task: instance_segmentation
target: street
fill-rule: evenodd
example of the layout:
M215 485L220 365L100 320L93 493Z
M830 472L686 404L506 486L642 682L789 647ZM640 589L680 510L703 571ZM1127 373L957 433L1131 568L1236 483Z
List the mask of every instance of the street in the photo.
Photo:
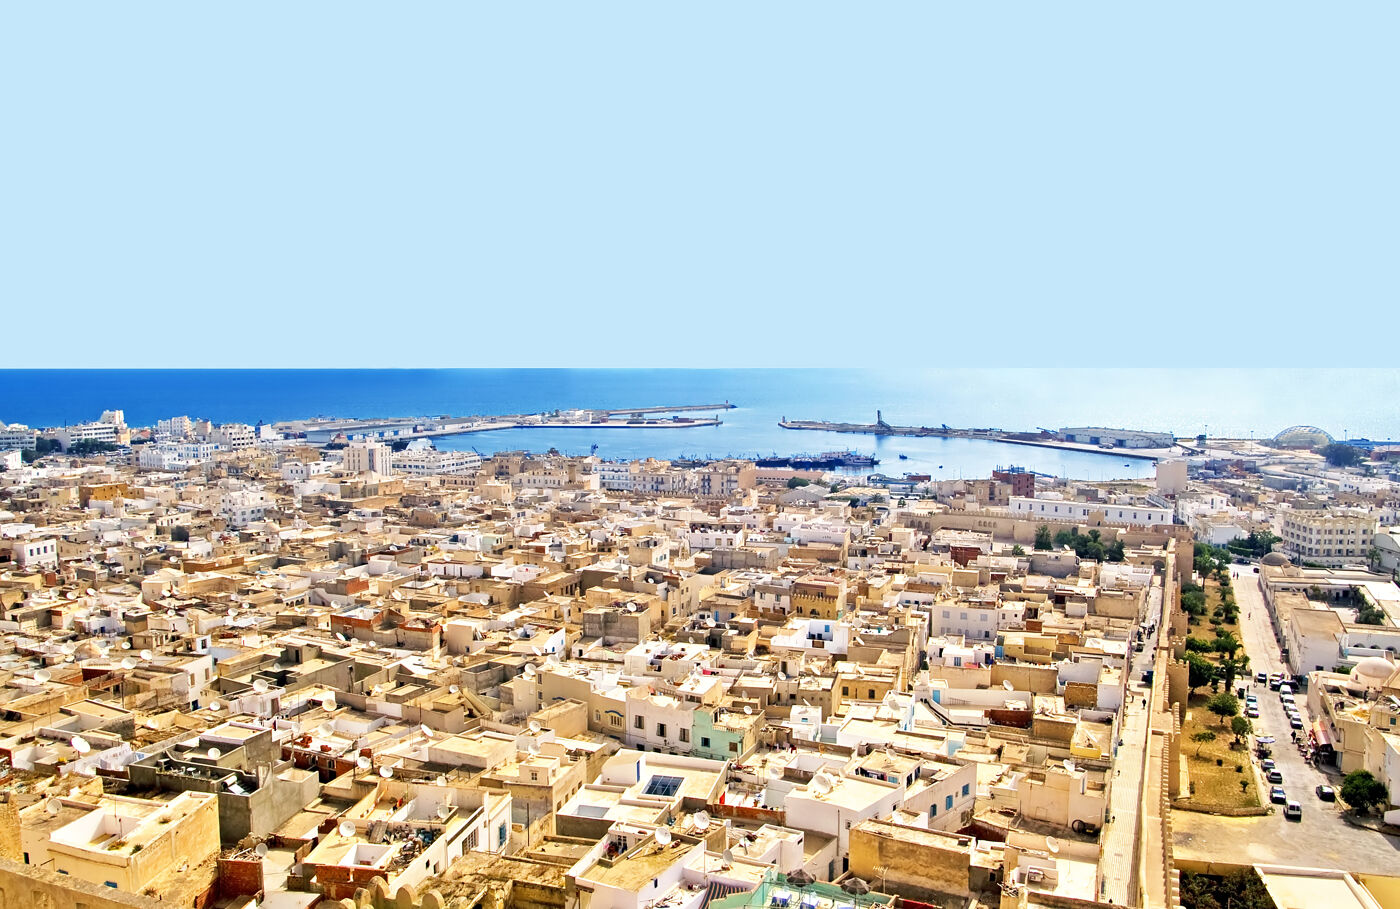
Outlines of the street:
M1319 784L1339 788L1342 780L1308 764L1290 737L1290 727L1277 692L1270 691L1266 683L1253 683L1254 672L1289 674L1279 652L1273 628L1256 576L1248 566L1231 566L1232 582L1240 613L1240 634L1250 661L1248 690L1259 698L1260 717L1254 720L1254 736L1274 736L1272 756L1283 776L1283 786L1289 798L1298 801L1303 807L1302 821L1284 820L1281 805L1268 817L1228 818L1183 811L1173 811L1174 844L1178 856L1202 860L1229 854L1251 861L1391 874L1400 874L1400 839L1349 824L1342 816L1342 802L1323 803L1314 792ZM1310 720L1302 695L1297 702L1306 728L1298 734L1304 738ZM1267 782L1260 801L1269 802ZM1257 763L1252 747L1248 756Z

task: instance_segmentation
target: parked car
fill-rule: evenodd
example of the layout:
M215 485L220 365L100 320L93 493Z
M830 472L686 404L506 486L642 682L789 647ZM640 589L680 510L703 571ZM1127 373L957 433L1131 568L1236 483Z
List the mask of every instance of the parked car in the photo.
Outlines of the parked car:
M1287 800L1285 790L1280 786L1273 786L1270 791L1270 802L1284 804Z
M1285 804L1284 813L1284 818L1291 820L1296 820L1301 821L1302 811L1301 804L1296 801L1289 801Z
M1258 707L1251 705L1246 708L1245 714L1247 718L1254 719L1261 717Z
M1261 769L1266 773L1276 769L1276 762L1271 759L1266 759L1261 762Z
M1300 730L1304 728L1304 724L1300 716L1295 715L1290 718L1290 726L1296 730Z
M1283 784L1283 775L1279 770L1275 769L1268 772L1266 776L1267 781L1272 784Z
M1320 785L1316 787L1316 793L1319 799L1326 802L1335 802L1336 798L1336 792L1334 788L1326 785Z
M1268 684L1270 690L1277 691L1282 683L1282 677L1277 674L1269 675Z
M1255 683L1267 683L1269 679L1268 675L1264 672L1257 672L1255 675Z

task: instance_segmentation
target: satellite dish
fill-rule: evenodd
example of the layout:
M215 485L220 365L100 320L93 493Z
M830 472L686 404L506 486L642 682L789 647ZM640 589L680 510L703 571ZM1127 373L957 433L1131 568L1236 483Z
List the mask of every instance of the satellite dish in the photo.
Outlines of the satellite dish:
M51 816L55 816L61 812L62 808L61 802L56 798L49 798L45 804L45 811Z
M742 708L745 715L752 715L753 711L751 705L746 705Z
M34 675L35 682L46 683L51 680L52 676L51 672L46 669L39 669Z
M361 770L367 770L371 768L372 764L372 760L367 756L361 754L356 761L357 767Z
M209 707L210 711L219 711L222 707L219 701L215 700L210 702Z
M784 682L788 680L786 673L780 671L777 676L777 677L780 682Z
M784 771L782 767L776 764L773 764L768 766L766 773L769 778L774 779L782 778Z
M66 663L70 663L75 662L75 658L72 654L65 656L64 661Z
M355 825L349 821L342 821L337 828L339 834L344 837L351 837L355 832Z
M696 830L701 831L707 830L711 822L711 816L706 812L702 810L694 815L692 819Z
M536 667L532 664L526 664L523 672L526 678L533 678L536 674Z
M321 706L328 712L333 712L337 707L336 701L334 697L328 695L322 699Z
M131 650L132 646L130 641L122 641L120 647L124 650Z
M65 654L73 654L76 650L76 646L70 642L65 642L60 647L61 652Z
M269 849L266 843L259 843L254 849L255 854L259 857L259 859L263 858L269 853Z
M126 657L121 662L121 666L125 669L130 670L136 668L138 664L137 660L130 657Z
M672 841L672 836L669 830L663 829L658 829L655 833L655 839L659 846L664 846L669 845Z
M529 731L533 734L537 734L542 730L542 726L538 720L531 719L528 724Z
M449 693L455 694L460 692L460 687L455 684L449 686Z
M733 854L731 849L727 848L722 852L722 859L725 865L733 865Z
M142 649L139 654L142 660L150 661L154 656L153 652L149 649Z
M1076 767L1073 761L1069 759L1064 759L1062 764L1067 773L1075 773Z
M339 641L343 643L347 641L346 636L342 633L336 632L335 636Z
M831 791L831 783L824 773L819 773L813 777L810 787L820 794L824 794Z
M254 681L253 686L254 690L258 693L266 693L270 687L268 682L263 679L258 679Z
M439 787L444 787L448 784L445 776L438 776L434 784Z
M391 767L385 766L381 766L378 772L380 776L385 779L390 779L393 775L393 771Z
M1003 688L1008 691L1014 691L1014 685L1008 680L1004 680L1002 684Z
M452 812L452 808L448 805L442 804L438 806L436 811L437 815L440 819L445 820L449 817Z
M212 747L207 750L206 755L210 760L218 760L222 755L221 750L215 747Z
M434 735L433 731L430 727L425 724L420 724L420 730L422 734L430 738Z
M92 750L92 746L87 740L80 736L75 736L70 739L71 747L80 754L87 754Z
M96 595L96 591L93 587L88 587L85 592L86 595L90 597Z
M152 730L156 730L159 729L159 722L154 718L147 718L144 722L145 727Z

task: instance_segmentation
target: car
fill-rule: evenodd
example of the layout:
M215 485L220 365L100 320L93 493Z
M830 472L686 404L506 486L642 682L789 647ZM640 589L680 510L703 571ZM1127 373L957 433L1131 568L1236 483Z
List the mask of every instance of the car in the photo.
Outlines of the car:
M1266 776L1267 781L1272 784L1283 784L1283 778L1282 774L1277 768L1268 772Z
M1304 728L1304 724L1300 716L1295 715L1290 718L1290 727L1296 730L1300 730Z
M1274 803L1285 803L1287 799L1285 791L1282 786L1273 786L1270 791L1270 801Z
M1269 678L1267 674L1263 672L1257 672L1255 675L1255 683L1267 683Z
M1335 802L1336 798L1336 792L1334 788L1326 785L1318 785L1315 790L1318 797L1321 801L1330 802Z
M1260 717L1259 709L1255 706L1251 705L1246 708L1245 714L1247 718L1255 719Z
M1302 811L1301 805L1298 801L1286 801L1284 812L1284 818L1291 820L1296 820L1301 821Z
M1274 675L1269 677L1268 684L1270 690L1277 691L1282 683L1281 677Z
M1271 759L1266 759L1261 762L1261 769L1267 773L1276 769L1276 762Z

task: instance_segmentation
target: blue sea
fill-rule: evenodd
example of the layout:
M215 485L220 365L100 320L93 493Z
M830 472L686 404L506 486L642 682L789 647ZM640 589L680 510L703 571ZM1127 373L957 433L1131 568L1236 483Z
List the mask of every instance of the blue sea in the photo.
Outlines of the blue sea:
M173 415L255 423L319 416L370 417L520 413L573 408L615 408L732 402L736 409L717 411L722 426L678 429L574 429L508 430L436 439L440 448L474 448L485 454L500 450L559 451L616 458L790 454L851 449L879 457L878 471L890 474L926 473L947 478L985 476L996 466L1018 465L1041 473L1094 480L1150 475L1151 461L970 440L890 437L784 430L777 425L781 418L874 422L878 410L888 423L1025 430L1091 425L1263 439L1295 424L1317 425L1338 437L1391 439L1400 434L1400 369L1252 370L932 369L571 370L0 370L0 421L47 427L95 419L104 409L124 409L129 425L142 426Z

